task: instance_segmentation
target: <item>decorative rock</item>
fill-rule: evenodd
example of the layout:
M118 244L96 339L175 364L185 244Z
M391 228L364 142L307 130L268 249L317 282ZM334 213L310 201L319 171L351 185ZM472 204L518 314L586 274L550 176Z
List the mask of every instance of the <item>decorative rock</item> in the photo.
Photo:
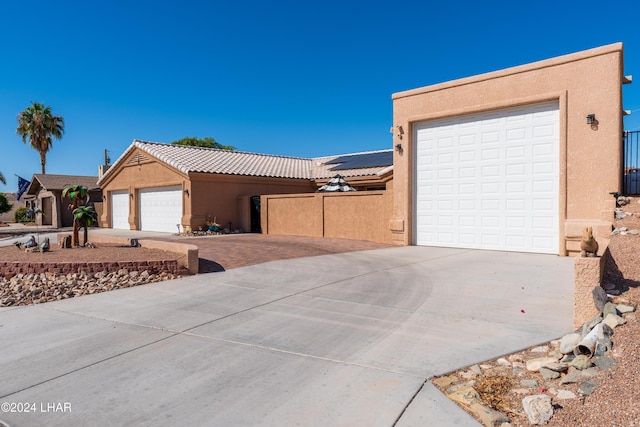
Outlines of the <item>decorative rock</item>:
M607 303L608 299L607 295L604 289L600 286L596 286L592 291L593 300L596 308L598 311L602 312L603 309L605 304Z
M511 366L511 362L504 358L500 358L496 361L498 365L503 366Z
M603 319L601 315L599 314L593 318L588 321L583 325L581 333L582 337L586 336L597 324L601 323Z
M579 372L581 372L581 377L584 378L588 378L596 376L602 372L597 368L596 367L592 367Z
M538 387L538 381L534 380L521 380L520 383L523 387L535 388Z
M560 352L564 354L568 354L573 353L575 348L581 340L581 335L577 333L574 333L563 336L560 342Z
M560 372L544 367L541 367L539 371L544 380L548 380L555 379L560 377Z
M579 386L578 391L581 395L586 396L590 395L598 385L598 383L588 380L584 380Z
M439 387L445 388L457 381L457 379L455 375L447 375L449 376L444 376L432 379L432 383L435 385Z
M478 375L482 375L482 369L476 364L477 365L472 365L469 369Z
M551 397L545 394L534 395L523 398L522 403L525 412L531 424L536 425L541 425L546 423L553 415L553 407L551 401Z
M604 371L609 369L615 365L616 363L614 360L607 357L594 357L593 362L599 369Z
M508 355L508 360L511 362L523 362L524 360L523 356L521 354L517 353L509 356Z
M528 371L535 372L539 371L540 368L546 365L556 363L557 359L550 357L543 357L531 359L526 362L526 368Z
M560 400L573 399L577 397L574 393L568 390L560 390L557 395L556 397Z
M607 345L603 343L597 343L594 353L594 357L600 357L605 355L608 350L608 349L610 346L608 348Z
M602 312L603 317L605 317L610 314L618 315L618 313L615 305L611 302L607 302L604 306Z
M538 346L531 349L530 351L534 353L546 353L550 350L549 349L548 345L544 345L542 346Z
M581 372L577 370L573 369L568 374L564 376L560 382L560 385L575 383L581 379Z
M583 370L588 368L592 366L592 363L587 355L579 355L574 358L569 364L579 370Z
M622 304L618 304L616 307L619 313L623 314L633 312L635 311L635 306L633 306Z
M614 314L609 314L603 320L604 324L608 326L612 329L620 325L622 325L626 323L626 319L620 316L618 316Z

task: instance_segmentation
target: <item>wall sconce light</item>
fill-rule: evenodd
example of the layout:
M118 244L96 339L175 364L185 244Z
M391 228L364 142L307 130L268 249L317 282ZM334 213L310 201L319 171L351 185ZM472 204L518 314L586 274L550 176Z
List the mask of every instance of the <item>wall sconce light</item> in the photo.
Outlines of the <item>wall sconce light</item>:
M184 189L183 191L186 196L189 196L189 191L188 189Z
M106 200L106 195L103 195L102 198L104 200Z
M586 116L587 124L592 125L597 123L596 119L595 114L589 114Z
M398 152L402 152L403 149L401 144L399 143L395 145L395 150Z
M402 126L398 125L394 127L391 127L390 129L390 133L392 133L400 139L402 139L402 136L404 133Z
M134 196L134 195L135 194L131 193L129 194L132 199Z

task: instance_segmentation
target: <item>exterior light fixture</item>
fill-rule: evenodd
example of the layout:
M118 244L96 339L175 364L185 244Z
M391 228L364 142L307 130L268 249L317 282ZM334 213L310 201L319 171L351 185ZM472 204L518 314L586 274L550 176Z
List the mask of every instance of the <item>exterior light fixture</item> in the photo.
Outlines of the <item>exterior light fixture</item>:
M401 144L399 143L395 145L395 149L397 152L401 152L402 150L403 149Z
M591 125L596 123L597 122L596 119L595 114L590 114L586 116L587 124Z
M189 189L184 189L183 191L186 196L189 196Z
M390 133L394 134L400 139L402 139L402 136L404 133L402 126L398 125L390 128Z

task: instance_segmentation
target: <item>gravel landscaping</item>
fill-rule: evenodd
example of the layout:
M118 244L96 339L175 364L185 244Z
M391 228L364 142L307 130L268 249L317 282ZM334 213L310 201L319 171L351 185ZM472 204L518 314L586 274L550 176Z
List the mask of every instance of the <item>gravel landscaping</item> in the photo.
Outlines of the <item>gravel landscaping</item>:
M562 354L563 340L558 340L476 365L433 379L433 383L446 395L484 424L504 427L532 426L531 413L538 425L565 427L570 426L612 426L627 427L640 426L640 407L637 400L640 387L640 321L635 311L621 313L625 323L614 327L611 336L611 350L602 348L592 357L572 357L573 353ZM609 294L607 299L624 311L640 307L640 236L633 230L640 230L640 199L632 198L629 204L622 206L624 218L614 220L614 227L619 230L626 226L626 231L612 235L608 248L611 255L606 262L603 284ZM547 420L534 418L544 415L546 410L551 417Z
M177 262L176 254L160 250L129 246L101 245L94 248L79 247L67 249L62 249L53 244L50 251L42 253L38 252L28 253L14 246L0 247L0 260L4 263L28 263L33 266L42 266L46 272L0 275L0 307L5 307L34 304L70 298L166 280L174 279L181 276L163 270L166 263ZM60 270L65 265L76 265L75 269L80 271L64 274L54 274L51 270ZM118 267L135 261L146 267L136 269ZM91 269L82 266L98 264L95 269L103 271L86 271Z

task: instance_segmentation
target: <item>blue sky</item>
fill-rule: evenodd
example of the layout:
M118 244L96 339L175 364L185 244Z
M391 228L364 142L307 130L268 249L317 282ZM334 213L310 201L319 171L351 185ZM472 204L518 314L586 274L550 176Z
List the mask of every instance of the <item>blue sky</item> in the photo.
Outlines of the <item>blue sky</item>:
M166 1L56 2L34 0L27 3L8 0L0 5L0 169L8 181L0 191L15 192L18 174L28 179L40 172L39 155L16 135L16 115L33 101L45 103L65 119L65 133L47 155L47 173L96 175L105 148L114 162L134 139L168 142L187 136L210 137L243 151L307 157L391 148L392 93L558 56L616 42L625 44L625 74L637 74L636 82L623 88L624 108L635 112L625 120L625 129L640 130L640 36L632 19L640 13L638 2L616 5L598 1L564 2L541 0L536 2L492 1L427 2L423 1L333 1L312 2L283 0L222 2L216 1L170 2Z

